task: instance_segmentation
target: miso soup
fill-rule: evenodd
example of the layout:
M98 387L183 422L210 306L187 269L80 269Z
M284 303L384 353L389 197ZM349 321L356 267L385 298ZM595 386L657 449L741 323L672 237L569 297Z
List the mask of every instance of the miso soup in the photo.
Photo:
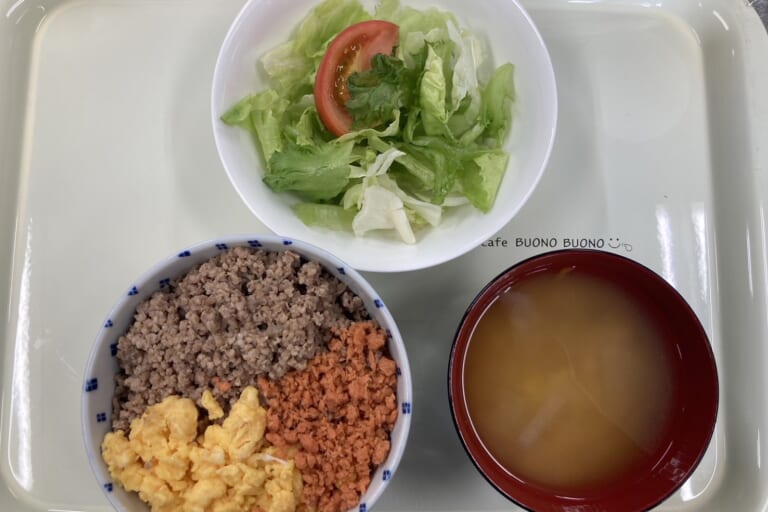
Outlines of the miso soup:
M666 420L671 412L673 386L670 356L657 328L633 299L612 283L574 270L566 273L542 273L508 289L484 312L471 336L466 356L464 372L466 401L471 421L486 448L501 465L523 480L559 491L598 489L658 450Z

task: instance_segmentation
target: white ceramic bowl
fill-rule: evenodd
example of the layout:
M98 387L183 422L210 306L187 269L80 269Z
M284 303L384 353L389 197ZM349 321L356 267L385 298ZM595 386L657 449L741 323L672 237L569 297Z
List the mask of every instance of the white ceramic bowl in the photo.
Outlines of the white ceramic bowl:
M371 286L359 273L336 257L319 248L297 240L269 235L221 238L197 244L169 257L155 265L129 286L103 323L94 342L84 373L85 379L82 394L82 424L85 446L90 464L98 484L117 511L134 512L150 509L135 494L126 492L118 485L113 483L102 457L100 447L104 436L112 429L110 421L114 388L114 376L119 370L116 355L118 338L130 327L137 306L167 282L186 273L196 266L228 248L239 246L259 247L268 251L294 251L309 260L318 261L334 276L344 283L363 300L369 313L389 334L388 348L399 369L397 384L397 395L399 415L391 435L391 449L386 461L377 468L369 487L355 511L369 509L387 487L403 455L411 422L412 402L412 384L407 354L399 331L388 309Z
M233 22L221 47L214 73L211 104L214 136L221 160L232 183L247 206L268 228L279 234L301 239L329 250L360 270L388 272L424 268L453 259L476 247L504 227L522 207L535 188L547 164L554 138L557 114L557 99L555 79L548 52L539 33L528 15L516 0L485 0L474 2L459 0L404 0L402 4L416 8L437 7L455 13L462 24L487 41L494 66L508 61L515 65L515 84L517 95L511 133L504 148L511 153L510 163L492 210L485 215L469 205L453 210L437 228L422 230L415 245L410 245L388 238L372 236L356 237L352 234L305 226L290 208L298 200L287 194L275 194L262 181L263 172L256 148L249 133L242 129L225 125L219 118L226 110L245 95L265 89L268 83L257 62L264 53L287 40L299 22L320 0L298 0L287 2L264 0L249 0Z

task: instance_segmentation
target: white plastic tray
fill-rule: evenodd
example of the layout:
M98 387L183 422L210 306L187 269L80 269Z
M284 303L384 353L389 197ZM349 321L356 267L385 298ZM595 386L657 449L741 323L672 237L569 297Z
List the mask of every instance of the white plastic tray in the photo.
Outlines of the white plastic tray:
M433 269L402 274L368 275L400 323L414 370L414 421L407 453L377 511L482 511L515 509L477 474L461 447L449 415L445 374L451 340L464 309L486 281L508 266L536 252L583 243L626 254L663 274L689 300L712 338L722 381L720 415L713 443L696 473L660 510L705 511L756 511L768 508L768 405L765 396L768 361L768 242L766 235L768 180L768 98L758 93L768 91L768 35L753 10L741 0L666 1L531 0L526 4L550 47L559 86L561 116L556 146L546 175L528 205L491 245ZM3 328L0 372L0 511L108 511L108 504L92 477L82 447L78 410L86 355L106 311L128 284L153 262L194 242L226 234L265 231L239 200L221 168L213 144L208 113L211 74L220 41L243 0L0 0L0 324Z

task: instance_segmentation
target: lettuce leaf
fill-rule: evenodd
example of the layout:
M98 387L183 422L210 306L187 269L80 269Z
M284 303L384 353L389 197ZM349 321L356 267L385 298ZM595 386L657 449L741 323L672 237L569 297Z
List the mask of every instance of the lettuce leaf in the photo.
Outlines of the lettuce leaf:
M360 210L355 217L352 224L353 230L356 235L361 236L372 230L396 230L402 241L413 245L416 240L402 201L395 193L379 185L375 184L365 188L363 192L362 205Z
M447 121L446 102L447 89L445 76L443 72L443 60L433 49L429 44L427 54L424 73L421 80L419 94L419 103L424 130L427 135L439 135L445 133L445 126Z
M275 192L290 191L309 201L330 200L341 194L349 183L350 175L350 164L360 158L352 152L355 143L351 142L340 144L329 143L306 146L290 145L272 155L269 162L269 173L264 176L263 180Z
M325 0L310 11L299 26L296 32L296 37L293 43L295 53L310 58L322 57L330 41L339 33L350 25L370 19L370 15L363 7L358 0Z
M514 79L514 65L509 62L498 67L494 72L488 84L482 92L482 118L486 126L484 135L500 145L510 128L511 122L511 104L515 98Z
M288 105L288 101L272 89L268 89L263 92L245 97L226 112L221 118L227 124L244 126L254 134L261 149L264 159L268 162L274 153L282 148L283 144L281 134L282 117Z
M329 228L335 230L352 231L352 223L357 211L347 210L340 206L335 205L312 203L298 203L293 207L294 211L304 224L311 226L316 226Z
M313 60L297 52L294 41L289 41L266 53L261 59L261 65L271 80L273 88L280 92L283 97L295 96L298 91L310 92L314 81Z
M495 201L496 196L507 167L509 155L502 151L489 151L478 156L462 169L458 176L464 194L473 206L485 213L489 212Z

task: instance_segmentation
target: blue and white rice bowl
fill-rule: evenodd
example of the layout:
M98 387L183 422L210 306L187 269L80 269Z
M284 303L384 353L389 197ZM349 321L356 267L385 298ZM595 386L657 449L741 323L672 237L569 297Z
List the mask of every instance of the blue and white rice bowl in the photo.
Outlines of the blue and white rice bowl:
M149 298L152 294L223 251L239 246L252 247L274 252L293 251L308 260L318 262L333 276L345 284L362 299L369 314L387 333L389 354L397 364L397 395L399 414L391 435L391 447L387 458L372 475L371 483L354 510L369 510L389 484L403 455L410 427L412 408L412 382L406 350L398 328L389 310L370 284L356 270L326 251L301 241L272 235L248 235L221 238L200 243L184 249L156 264L130 285L101 325L91 350L84 373L85 379L82 390L82 425L86 452L96 480L111 504L119 511L137 511L150 509L135 493L129 493L113 481L101 454L101 445L105 435L111 431L112 401L115 388L115 376L119 371L117 352L118 340L132 324L137 306Z

